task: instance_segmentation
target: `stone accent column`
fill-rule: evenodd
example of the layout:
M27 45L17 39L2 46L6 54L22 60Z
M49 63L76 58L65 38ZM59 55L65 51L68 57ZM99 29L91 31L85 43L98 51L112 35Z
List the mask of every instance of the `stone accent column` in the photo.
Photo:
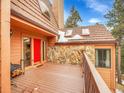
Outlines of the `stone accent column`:
M11 89L10 86L10 0L0 0L0 93L8 93L12 92L9 90Z

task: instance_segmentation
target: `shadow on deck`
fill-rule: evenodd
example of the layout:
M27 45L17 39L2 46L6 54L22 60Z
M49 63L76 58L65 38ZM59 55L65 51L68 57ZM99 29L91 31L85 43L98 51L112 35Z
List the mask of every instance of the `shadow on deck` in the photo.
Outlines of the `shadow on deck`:
M17 87L13 86L11 87L12 89L12 93L84 93L83 90L84 86L84 82L82 77L81 70L80 66L76 65L72 65L66 64L62 65L56 64L46 63L45 65L40 67L34 68L30 70L26 71L25 75L22 75L13 79L13 82L16 83Z

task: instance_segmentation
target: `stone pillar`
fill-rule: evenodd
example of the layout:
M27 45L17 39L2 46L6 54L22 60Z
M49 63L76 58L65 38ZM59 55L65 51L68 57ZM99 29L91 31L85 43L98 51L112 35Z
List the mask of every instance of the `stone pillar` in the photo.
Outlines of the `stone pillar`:
M0 0L0 22L1 20L0 25L0 82L1 80L0 85L0 93L9 93L11 92L10 83L10 0Z

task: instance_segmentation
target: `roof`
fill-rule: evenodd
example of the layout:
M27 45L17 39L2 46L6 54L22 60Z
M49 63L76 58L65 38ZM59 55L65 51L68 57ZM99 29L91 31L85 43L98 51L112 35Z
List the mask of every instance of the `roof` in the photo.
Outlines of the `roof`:
M49 1L50 0L11 0L11 15L19 18L26 21L31 23L32 24L47 30L47 31L51 32L55 34L58 34L58 25L55 18L53 13L52 11L52 7ZM42 1L47 7L49 11L50 16L50 20L45 16L44 16L40 6L39 1Z
M77 43L78 42L82 43L83 42L88 43L92 42L93 43L98 42L96 43L101 42L101 43L105 42L103 43L108 42L114 42L115 44L116 40L112 35L107 29L104 25L100 24L95 24L97 25L88 26L84 26L73 28L66 28L63 30L65 33L65 38L67 38L69 43L73 42ZM91 34L88 35L82 35L82 29L89 29L89 33ZM66 35L66 31L68 31L69 30L73 30L71 35L67 36ZM78 35L80 35L82 38L79 39L79 38L76 39L72 38Z

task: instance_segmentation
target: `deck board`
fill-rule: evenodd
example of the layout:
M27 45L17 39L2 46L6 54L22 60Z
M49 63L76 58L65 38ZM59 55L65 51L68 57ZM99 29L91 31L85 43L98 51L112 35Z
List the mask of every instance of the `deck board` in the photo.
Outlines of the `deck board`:
M12 89L12 93L83 93L84 82L82 77L81 76L81 70L80 66L75 65L63 64L65 65L52 64L48 63L43 66L31 69L27 71L26 71L25 75L22 75L13 79L13 81L17 86L18 87L13 86L11 87Z

